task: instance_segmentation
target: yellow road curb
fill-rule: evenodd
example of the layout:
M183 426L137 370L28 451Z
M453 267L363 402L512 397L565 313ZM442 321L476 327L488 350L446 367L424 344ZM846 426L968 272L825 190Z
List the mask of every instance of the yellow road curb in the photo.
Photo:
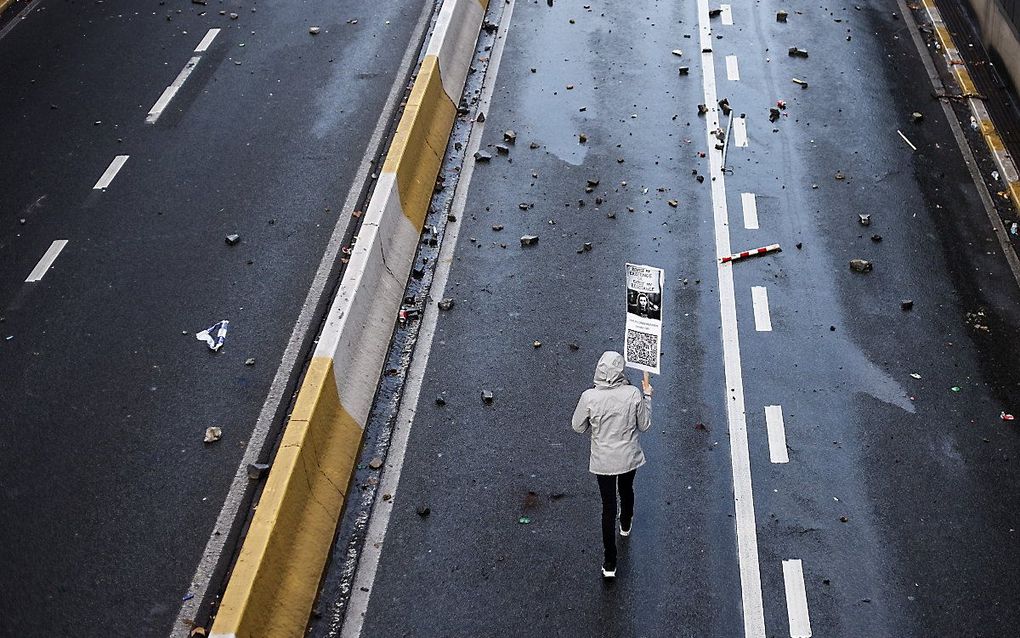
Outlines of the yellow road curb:
M14 0L0 0L0 14L3 14L4 11L16 1Z
M303 636L356 465L373 397L441 164L456 117L456 108L473 56L486 4L485 0L444 0L424 57L366 211L355 248L331 307L266 483L213 623L211 638L299 638Z
M987 112L967 67L952 36L944 22L934 0L923 0L923 5L931 21L946 60L960 88L963 97L967 98L974 120L978 124L979 130L996 162L1000 178L1006 186L1005 191L1011 201L1015 211L1020 213L1020 178L1014 160L1010 155Z

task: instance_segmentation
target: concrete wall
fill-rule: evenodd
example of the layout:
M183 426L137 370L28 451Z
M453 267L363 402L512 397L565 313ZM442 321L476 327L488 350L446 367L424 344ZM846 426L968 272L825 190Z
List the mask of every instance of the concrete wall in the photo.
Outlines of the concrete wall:
M979 21L982 41L987 50L993 52L999 58L999 65L1007 81L1011 81L1015 93L1020 93L1020 0L968 0Z

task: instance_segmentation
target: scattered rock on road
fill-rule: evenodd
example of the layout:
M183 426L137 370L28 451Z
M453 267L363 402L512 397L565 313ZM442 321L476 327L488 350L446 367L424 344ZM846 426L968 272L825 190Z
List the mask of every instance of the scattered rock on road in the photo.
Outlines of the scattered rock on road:
M240 236L237 234L230 234L225 237L225 243L231 246L236 245L240 240Z
M850 261L850 268L857 272L865 273L870 272L873 268L873 264L869 261L862 259L854 259Z
M375 470L380 469L383 465L383 460L379 457L375 457L370 460L368 465L370 469Z
M494 400L494 396L492 392L488 390L481 390L481 396L483 403L488 404L492 404Z
M222 431L220 427L215 426L211 426L206 429L203 441L208 444L215 442L221 439L222 435Z
M539 240L539 236L535 235L525 235L520 238L521 246L531 246L536 244Z
M438 308L443 311L446 311L450 310L454 307L455 303L454 299L450 298L444 298L438 302Z
M269 464L261 463L251 463L247 465L247 474L250 480L260 480L270 468Z
M319 26L313 26L309 27L309 33L312 35L316 35L320 33L321 29Z

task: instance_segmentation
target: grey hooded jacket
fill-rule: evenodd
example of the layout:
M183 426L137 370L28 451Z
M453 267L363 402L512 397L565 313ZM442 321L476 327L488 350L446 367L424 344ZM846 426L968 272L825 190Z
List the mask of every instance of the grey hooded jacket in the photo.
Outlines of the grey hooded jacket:
M598 362L594 378L595 387L583 392L572 417L572 429L580 434L591 428L591 439L590 472L599 475L616 475L626 473L644 464L645 457L638 441L639 432L646 432L651 427L651 397L643 396L641 390L629 384L623 374L624 360L621 354L610 351L604 353Z

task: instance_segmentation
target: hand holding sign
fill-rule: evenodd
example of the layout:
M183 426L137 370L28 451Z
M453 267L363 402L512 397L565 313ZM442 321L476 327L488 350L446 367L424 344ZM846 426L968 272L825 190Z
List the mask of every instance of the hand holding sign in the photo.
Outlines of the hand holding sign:
M646 396L650 397L654 394L654 389L650 383L650 379L649 372L645 371L643 375L642 386L643 392Z

